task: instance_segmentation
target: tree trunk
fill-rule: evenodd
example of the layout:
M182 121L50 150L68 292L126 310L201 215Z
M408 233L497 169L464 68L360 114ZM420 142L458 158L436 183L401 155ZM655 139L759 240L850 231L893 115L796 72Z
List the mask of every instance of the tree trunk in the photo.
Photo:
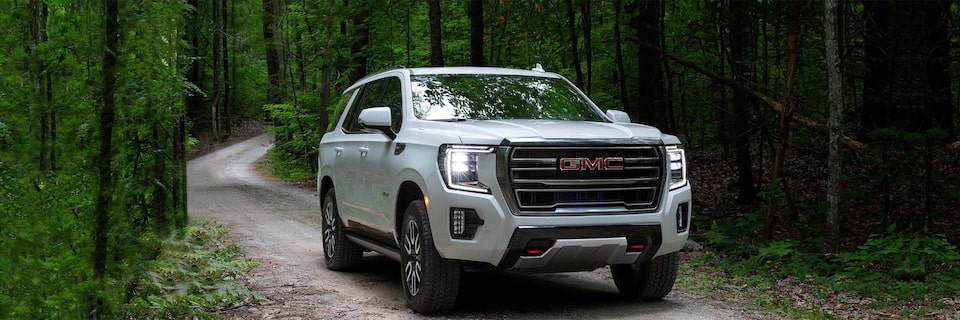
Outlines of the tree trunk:
M190 16L186 17L189 24L186 34L187 41L190 45L190 64L187 76L187 80L197 88L188 92L185 103L188 111L187 114L192 111L199 111L203 109L204 100L200 88L202 84L202 80L200 52L200 33L202 21L199 15L199 0L189 0L189 5L193 7L194 11L188 11Z
M750 137L750 120L752 101L746 92L738 90L734 91L731 128L734 139L734 153L737 170L737 183L739 192L736 203L743 204L753 203L757 195L757 191L753 175L752 161L750 151L751 142ZM752 16L753 3L733 0L729 2L731 13L729 58L731 62L731 70L735 78L739 81L753 81L753 74L748 73L750 69L747 61L751 60L750 54L752 43Z
M212 45L213 57L212 61L213 69L213 98L211 106L211 128L216 139L223 139L223 134L220 127L221 123L221 107L223 96L223 71L221 63L223 62L222 57L223 27L221 16L221 0L212 0L213 24L213 40Z
M630 107L624 63L622 45L622 39L620 26L621 22L622 0L614 0L614 7L615 11L614 16L614 27L615 55L615 61L617 68L616 79L619 85L620 93L621 107L623 111L628 111Z
M222 120L221 127L224 135L228 137L231 133L230 116L232 105L232 100L230 88L231 77L229 77L230 73L229 62L228 29L228 19L231 15L228 15L228 0L222 0L221 5L221 19L222 17L221 28L222 74L222 101L220 107L220 115Z
M584 88L584 82L583 73L581 67L580 59L578 50L579 44L575 22L575 15L576 17L574 6L571 0L566 0L567 9L569 38L573 62L573 67L576 73L576 86L580 88Z
M352 27L353 41L350 48L351 64L352 72L349 73L348 79L351 84L365 76L367 72L367 56L365 50L369 40L369 27L364 21L369 14L369 9L362 0L353 3Z
M794 102L793 91L797 63L799 55L799 43L800 0L790 0L790 19L787 40L788 56L786 82L784 90L784 111L780 113L779 122L779 135L775 153L774 165L772 175L772 182L775 183L779 180L781 185L785 186L786 182L782 179L784 168L784 160L787 149L789 145L789 123L790 125L789 113L792 112ZM763 239L770 239L772 235L779 203L778 199L771 197L768 201L768 208L767 216L762 235Z
M428 0L429 10L430 45L430 65L436 67L442 67L444 64L444 59L442 47L441 9L440 2L439 0Z
M485 65L483 53L483 36L484 32L483 17L483 0L468 0L468 13L470 24L470 64L474 66L481 66Z
M586 61L586 70L585 89L587 94L591 96L592 90L593 53L592 48L592 26L591 7L592 1L584 1L581 3L582 7L582 11L581 16L584 35L584 42Z
M280 74L279 52L275 38L277 6L275 0L262 0L263 12L263 34L266 54L267 74L268 79L267 92L267 104L278 104L280 101L280 89L282 86L282 80Z
M658 28L660 19L662 0L650 1L638 0L627 7L627 12L634 14L630 21L630 26L635 32L637 41L641 44L638 48L636 57L638 69L637 71L638 79L636 94L638 99L633 102L634 106L632 113L636 115L638 122L659 126L659 122L665 113L662 109L664 92L661 62L662 57L660 51L649 46L659 43L660 37Z
M950 73L950 24L951 20L950 7L954 0L941 0L937 1L924 1L925 35L926 69L927 94L926 101L926 117L929 121L930 128L943 130L954 137L954 109L951 102L952 94L952 89Z
M48 97L48 86L49 78L46 74L46 67L41 57L40 48L46 40L46 17L47 5L38 0L30 0L29 4L30 14L30 24L31 30L28 51L32 56L29 64L31 81L33 90L32 99L32 107L36 113L39 120L40 147L38 151L39 167L40 171L46 173L51 169L49 148L51 144L50 133L50 106L52 101Z
M329 115L328 111L331 107L330 99L331 91L331 81L334 63L332 60L333 42L333 18L335 11L335 0L329 0L329 6L324 23L326 35L326 42L323 53L323 69L321 78L320 99L321 108L319 118L320 138L322 138L328 126L329 119Z
M824 0L824 22L828 88L830 137L829 137L827 197L828 201L827 215L825 220L823 252L829 254L835 254L839 252L840 235L839 230L839 218L841 171L841 161L839 153L839 139L842 134L842 118L843 114L842 79L836 33L837 15L837 0Z
M115 114L115 100L116 68L117 56L120 55L118 45L120 32L118 26L118 0L105 0L105 32L102 76L103 84L103 90L102 94L103 104L99 119L100 146L96 159L98 177L97 190L94 212L95 221L93 233L94 238L93 265L93 272L94 278L102 286L106 286L105 278L106 274L107 250L110 210L110 205L113 189L113 182L111 166L113 156L112 143L112 136ZM101 318L105 302L102 296L98 296L94 312L94 318Z

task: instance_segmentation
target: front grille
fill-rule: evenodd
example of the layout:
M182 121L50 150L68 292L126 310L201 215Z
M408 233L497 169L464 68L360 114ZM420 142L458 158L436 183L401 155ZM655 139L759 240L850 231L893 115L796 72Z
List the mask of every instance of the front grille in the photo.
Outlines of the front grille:
M638 212L655 210L659 204L663 165L660 148L655 146L633 146L625 147L515 147L511 153L508 164L510 181L514 198L521 214L543 214L564 212L569 208L573 212L631 211Z

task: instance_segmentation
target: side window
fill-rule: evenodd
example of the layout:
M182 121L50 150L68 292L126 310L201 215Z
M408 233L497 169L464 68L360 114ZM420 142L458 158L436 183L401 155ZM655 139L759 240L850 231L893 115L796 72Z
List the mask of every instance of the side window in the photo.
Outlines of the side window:
M395 133L399 132L402 122L402 90L399 78L391 77L384 92L382 101L380 105L389 107L391 111L392 121L391 120L392 129Z
M361 95L354 104L353 108L351 109L350 113L343 126L343 130L347 133L363 133L362 129L359 123L359 115L362 110L378 105L381 99L386 79L371 82L364 86L363 91Z
M357 90L351 90L351 91L344 93L340 98L338 102L334 107L333 114L328 117L328 123L325 132L333 131L339 121L341 116L345 110L347 105L354 94Z
M359 122L359 115L362 110L373 107L385 106L391 108L392 124L392 131L399 132L402 122L402 90L399 78L393 77L389 77L369 83L363 87L363 90L356 100L350 114L344 123L343 130L347 133L363 133L362 129Z

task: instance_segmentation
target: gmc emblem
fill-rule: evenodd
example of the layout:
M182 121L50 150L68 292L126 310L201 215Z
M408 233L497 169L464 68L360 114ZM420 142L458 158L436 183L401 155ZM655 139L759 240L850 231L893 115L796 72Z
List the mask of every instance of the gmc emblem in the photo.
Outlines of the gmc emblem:
M595 170L599 171L604 170L623 170L623 157L607 157L605 158L559 158L560 162L559 167L561 171L579 170L582 171Z

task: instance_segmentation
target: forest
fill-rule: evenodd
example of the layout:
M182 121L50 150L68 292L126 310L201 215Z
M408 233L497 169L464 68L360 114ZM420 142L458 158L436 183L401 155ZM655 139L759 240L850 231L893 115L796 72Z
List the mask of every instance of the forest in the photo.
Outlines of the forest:
M317 146L343 89L371 72L403 66L490 66L528 69L538 64L571 80L603 109L625 110L635 122L649 124L680 137L686 148L695 199L692 238L707 249L683 263L693 268L681 277L740 276L749 287L775 287L786 278L820 298L868 297L870 303L846 306L902 316L957 315L960 285L960 136L960 1L640 0L216 0L96 1L64 0L0 0L0 103L0 318L107 318L199 314L257 296L247 288L226 283L256 265L219 240L225 229L193 224L186 206L187 161L199 146L239 137L244 123L263 122L276 139L266 161L275 175L295 182L316 179ZM788 296L755 303L770 309L797 309ZM220 248L201 254L187 250L211 241ZM805 307L816 316L830 316L823 303ZM218 268L204 268L195 261L219 259ZM187 281L192 274L208 281Z

